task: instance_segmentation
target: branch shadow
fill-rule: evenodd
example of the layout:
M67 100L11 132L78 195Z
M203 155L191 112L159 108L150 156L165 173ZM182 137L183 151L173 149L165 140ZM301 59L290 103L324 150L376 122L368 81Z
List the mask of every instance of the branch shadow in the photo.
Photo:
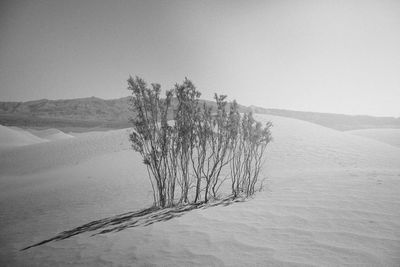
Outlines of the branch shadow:
M83 233L97 231L90 236L92 236L114 232L118 232L128 228L139 227L141 226L145 227L153 224L159 222L167 221L181 216L192 210L199 209L204 209L219 206L227 206L237 202L244 202L246 198L235 198L231 196L226 198L206 203L202 202L168 208L164 208L152 207L136 211L124 213L122 214L94 221L91 222L67 231L62 232L53 237L23 248L22 251L35 247L40 246L53 241L60 241Z

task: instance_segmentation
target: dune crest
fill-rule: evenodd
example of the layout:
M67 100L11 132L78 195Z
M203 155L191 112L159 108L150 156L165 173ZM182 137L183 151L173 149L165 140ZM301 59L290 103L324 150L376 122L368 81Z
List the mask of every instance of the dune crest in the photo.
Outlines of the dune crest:
M28 132L29 131L19 130L14 129L1 125L0 126L0 148L6 148L22 146L46 142L48 140L40 138Z
M380 141L394 146L400 147L400 129L364 129L360 130L353 130L348 132L355 135L356 135L365 137Z
M31 133L39 137L40 138L45 139L51 141L61 140L75 137L73 136L65 133L57 129L51 128L50 129L40 130L32 130L34 129L29 130Z

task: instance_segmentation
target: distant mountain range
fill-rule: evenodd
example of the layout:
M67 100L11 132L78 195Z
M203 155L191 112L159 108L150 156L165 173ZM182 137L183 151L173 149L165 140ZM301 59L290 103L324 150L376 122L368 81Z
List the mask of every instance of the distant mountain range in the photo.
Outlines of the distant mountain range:
M45 99L23 102L0 102L0 124L10 126L42 128L52 127L53 128L81 131L96 128L100 130L110 128L122 128L129 127L129 97L117 99L106 100L94 97L84 98L61 100L49 100Z
M79 131L113 129L130 127L129 118L133 113L129 109L129 97L106 100L95 97L85 98L62 100L49 100L45 99L25 102L0 102L0 125L37 128L57 128L66 131ZM388 117L377 117L362 115L355 116L349 115L296 111L277 109L273 109L251 106L250 107L240 106L241 111L251 110L256 113L268 114L299 119L322 125L331 128L339 130L349 130L371 128L400 128L400 118ZM208 104L214 106L213 102L202 100Z

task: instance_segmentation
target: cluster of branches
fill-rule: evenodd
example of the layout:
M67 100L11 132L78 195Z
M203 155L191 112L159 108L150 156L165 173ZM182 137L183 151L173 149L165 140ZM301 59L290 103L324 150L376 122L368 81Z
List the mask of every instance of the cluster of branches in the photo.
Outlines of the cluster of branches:
M200 94L191 81L186 78L182 84L176 84L174 89L167 91L164 98L160 98L161 88L160 84L152 84L148 86L144 80L138 77L129 77L128 82L128 89L132 91L131 108L135 115L131 120L133 128L130 138L133 149L141 154L149 176L153 191L154 205L162 207L173 206L177 204L183 204L205 202L219 197L219 191L223 183L230 180L225 177L230 177L232 195L235 197L244 195L249 196L254 194L267 145L271 140L270 129L272 125L269 121L265 126L255 121L251 113L240 114L238 104L234 101L228 105L225 95L220 95L215 94L216 108L199 103Z

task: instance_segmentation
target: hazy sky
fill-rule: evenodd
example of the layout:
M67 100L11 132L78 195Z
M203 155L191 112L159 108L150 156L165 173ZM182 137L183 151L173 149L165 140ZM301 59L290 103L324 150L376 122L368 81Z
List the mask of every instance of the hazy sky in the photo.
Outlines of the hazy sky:
M203 98L210 99L214 92L223 93L245 105L254 105L272 108L356 114L400 116L400 1L369 0L317 1L171 1L106 1L58 0L38 1L2 0L0 6L0 101L15 101L45 98L54 99L94 96L105 98L127 97L126 82L129 74L141 76L149 82L160 82L164 89L170 89L175 82L181 82L186 76L194 82L202 93Z

